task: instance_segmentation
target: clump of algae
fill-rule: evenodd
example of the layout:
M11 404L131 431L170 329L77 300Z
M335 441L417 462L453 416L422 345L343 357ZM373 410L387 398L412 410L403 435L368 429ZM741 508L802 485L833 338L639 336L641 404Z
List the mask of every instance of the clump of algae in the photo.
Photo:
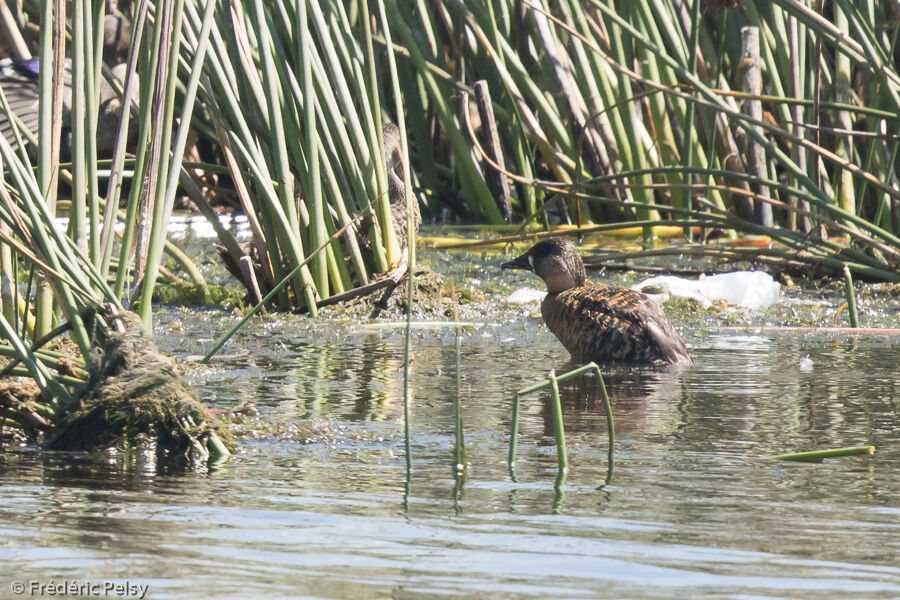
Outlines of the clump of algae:
M176 371L174 361L159 352L151 338L145 334L140 318L134 313L123 311L111 316L109 320L112 326L102 342L96 347L89 369L90 376L77 405L55 429L48 445L52 450L87 451L107 448L153 450L158 460L168 463L184 461L197 462L209 457L227 456L233 443L230 433L207 408L197 401Z

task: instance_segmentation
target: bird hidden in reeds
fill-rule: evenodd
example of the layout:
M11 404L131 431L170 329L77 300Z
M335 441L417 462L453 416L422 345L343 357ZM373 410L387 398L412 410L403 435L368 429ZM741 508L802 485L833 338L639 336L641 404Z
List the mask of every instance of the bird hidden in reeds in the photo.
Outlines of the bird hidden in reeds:
M7 99L11 112L16 115L20 123L37 136L38 132L40 91L39 84L40 59L31 59L20 61L5 58L0 60L0 87ZM101 82L98 106L96 145L98 156L107 158L112 156L122 114L122 104L114 87L103 78ZM62 129L63 133L62 157L65 162L71 158L70 150L72 94L70 64L66 64L67 69L64 73ZM17 143L12 131L12 125L4 114L0 110L0 132L15 150ZM126 65L121 63L112 68L113 75L118 81L117 85L122 85L125 79ZM132 149L137 137L137 121L132 121L128 132L129 145Z
M10 110L17 118L20 124L25 127L36 137L38 133L40 92L39 83L41 62L38 58L14 59L9 57L0 59L0 86L7 100ZM123 87L126 69L124 61L128 54L131 37L131 21L121 12L115 11L104 16L104 30L103 61L110 67L117 86ZM97 133L96 140L98 156L108 158L112 156L122 114L122 104L117 90L101 76L98 102ZM67 61L64 67L62 98L63 106L63 133L62 158L67 162L71 157L69 145L71 132L72 82L71 62ZM13 148L17 147L12 125L4 113L0 110L0 135L4 136ZM128 132L129 148L133 149L137 134L137 123L134 119Z
M519 269L531 271L543 279L549 292L542 302L541 309L543 321L570 353L574 361L582 362L631 362L688 364L692 362L684 342L659 305L646 295L636 291L611 285L587 285L584 265L578 251L570 242L559 239L547 239L537 243L525 253L514 260L502 264L502 269Z
M399 127L393 123L385 122L383 128L382 145L385 165L388 181L388 194L394 231L400 248L405 248L407 244L407 206L403 176L403 160ZM417 232L421 221L421 217L417 201L414 196L411 203L413 227Z

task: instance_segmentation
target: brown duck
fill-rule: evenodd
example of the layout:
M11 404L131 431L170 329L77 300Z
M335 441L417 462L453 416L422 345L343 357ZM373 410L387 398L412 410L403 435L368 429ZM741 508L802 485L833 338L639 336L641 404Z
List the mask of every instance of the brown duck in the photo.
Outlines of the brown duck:
M558 239L547 239L536 244L524 254L512 261L501 264L503 269L522 269L532 271L544 280L549 292L540 306L544 322L570 353L574 361L582 362L642 362L691 364L691 359L683 340L659 306L646 295L632 290L609 285L586 285L585 269L579 253L571 243Z
M400 249L407 247L407 207L403 177L403 161L399 126L386 121L383 126L383 152L388 182L388 193L394 230ZM421 217L417 201L414 197L412 203L413 226L417 232L421 222Z

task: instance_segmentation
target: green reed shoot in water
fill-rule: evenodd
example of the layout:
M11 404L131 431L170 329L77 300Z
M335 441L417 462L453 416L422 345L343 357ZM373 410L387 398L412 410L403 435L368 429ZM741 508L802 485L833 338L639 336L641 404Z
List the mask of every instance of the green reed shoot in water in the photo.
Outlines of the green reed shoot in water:
M802 462L816 462L820 463L826 458L831 458L852 456L871 455L875 454L875 446L862 446L860 447L850 447L824 450L776 455L769 458L778 460Z
M600 369L596 363L592 362L559 376L551 371L546 381L519 390L515 395L513 405L513 411L508 462L510 471L514 470L518 436L521 398L549 387L551 391L551 400L554 417L554 429L557 446L557 454L559 471L562 475L568 471L568 462L561 404L559 393L558 383L581 375L587 372L592 372L596 375L607 418L609 453L609 464L607 478L607 484L612 476L613 451L615 440L614 424L610 401Z

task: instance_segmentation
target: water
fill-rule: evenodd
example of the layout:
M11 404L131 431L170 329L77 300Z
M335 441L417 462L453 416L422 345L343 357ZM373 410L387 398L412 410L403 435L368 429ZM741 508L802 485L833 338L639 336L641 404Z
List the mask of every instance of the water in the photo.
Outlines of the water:
M149 585L148 598L419 598L423 597L708 598L900 598L900 452L898 448L898 346L893 338L722 330L708 326L719 322L764 325L778 314L686 317L687 340L697 363L683 370L624 367L605 370L618 432L612 481L608 484L605 416L592 379L569 381L562 388L571 470L559 493L555 492L556 461L551 411L541 395L525 399L515 481L506 468L512 392L541 378L550 368L571 369L564 350L533 316L535 305L486 310L483 304L464 307L461 318L486 324L466 329L460 341L459 388L453 328L417 329L413 333L411 470L407 472L403 437L401 329L327 318L315 323L303 317L280 316L237 335L210 370L187 366L187 376L201 398L217 408L253 404L260 414L243 420L241 450L229 463L209 473L167 474L107 456L40 453L25 449L0 454L0 598L15 598L12 582L110 581ZM236 318L218 312L166 310L157 315L157 338L164 349L183 359L204 351ZM478 285L507 293L531 280L493 280L490 256L467 263L432 256L436 268L453 274L461 288L480 276ZM780 452L874 444L877 454L809 464L777 462L765 458ZM462 482L453 477L454 399L461 399L469 470ZM779 303L782 311L835 311L840 298L796 293ZM878 324L896 325L896 301L886 298Z

